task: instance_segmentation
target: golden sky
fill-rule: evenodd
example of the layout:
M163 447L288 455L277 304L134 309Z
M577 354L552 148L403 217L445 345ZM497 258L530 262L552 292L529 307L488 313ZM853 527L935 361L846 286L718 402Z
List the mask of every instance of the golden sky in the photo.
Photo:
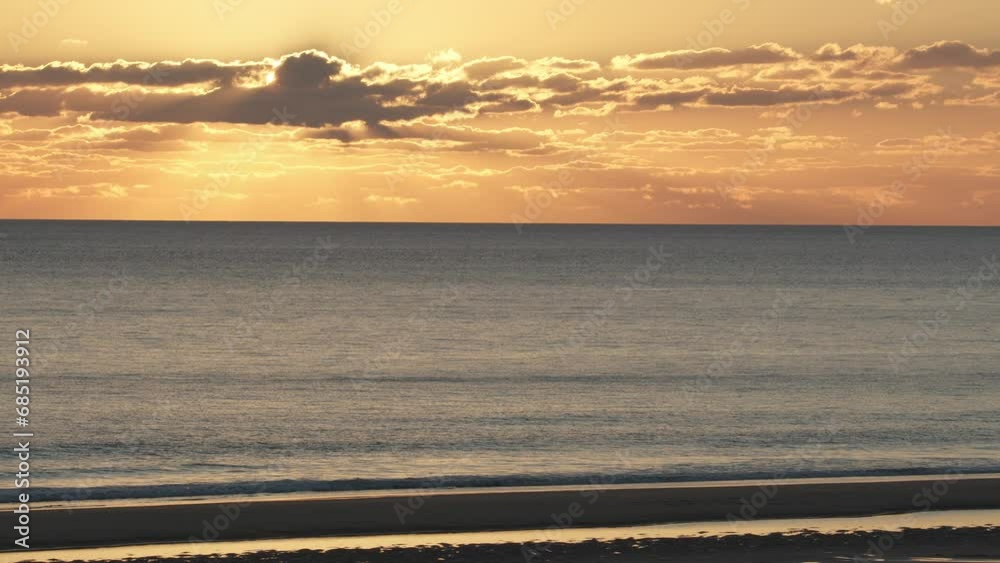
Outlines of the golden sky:
M114 0L7 0L0 22L0 217L97 219L542 222L1000 225L1000 10L993 0L714 0L710 1L510 0L502 3L449 0L175 0L167 3Z

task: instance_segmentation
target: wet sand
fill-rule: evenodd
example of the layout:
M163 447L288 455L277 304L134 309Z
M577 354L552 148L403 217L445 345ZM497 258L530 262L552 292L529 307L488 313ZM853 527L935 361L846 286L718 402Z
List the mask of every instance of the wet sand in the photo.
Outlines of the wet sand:
M994 527L918 529L889 532L872 531L823 534L817 533L691 537L660 539L639 539L629 538L607 541L590 540L577 543L517 543L450 545L446 544L417 547L393 547L356 549L276 551L266 550L253 553L170 557L141 557L125 559L88 559L88 561L117 561L170 563L177 562L251 563L262 562L355 562L364 561L384 563L429 562L564 563L665 561L714 563L739 561L784 563L865 561L934 562L952 561L1000 563L1000 529Z
M169 504L37 509L32 511L31 547L35 548L252 539L442 532L643 525L655 523L842 516L913 512L927 510L1000 509L1000 479L993 477L968 477L945 476L920 478L811 480L618 486L613 488L573 487L539 489L423 491L299 499L237 499ZM0 528L3 545L13 545L12 527Z

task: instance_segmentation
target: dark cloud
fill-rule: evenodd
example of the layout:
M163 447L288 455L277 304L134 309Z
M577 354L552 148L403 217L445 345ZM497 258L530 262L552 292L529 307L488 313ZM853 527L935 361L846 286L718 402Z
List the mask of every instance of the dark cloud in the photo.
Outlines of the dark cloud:
M129 98L127 93L118 93L96 92L86 88L77 88L67 89L55 88L27 89L19 90L0 98L0 113L11 112L27 116L56 116L65 111L74 112L110 112L114 111L127 112L128 104L137 104L138 95ZM156 98L161 103L179 102L191 96L175 94L161 94L157 95L147 95L145 99Z
M913 84L900 82L887 82L872 87L867 90L869 94L882 97L893 96L903 94L911 91L916 87Z
M322 88L328 86L332 76L337 75L343 66L343 62L318 51L307 51L285 57L275 70L276 83L279 87L290 88Z
M695 90L693 91L682 91L648 94L640 96L635 100L634 109L643 110L650 110L659 108L663 106L673 106L696 101L702 97L706 92L705 90Z
M519 75L515 76L509 76L489 79L477 84L478 88L485 90L502 90L510 88L525 88L538 87L542 86L542 81L539 77L531 75Z
M313 139L338 140L344 143L347 143L366 138L372 138L367 131L363 135L351 130L342 128L325 128L318 130L310 131L302 138Z
M543 86L552 90L560 92L571 92L580 87L581 79L570 74L564 73L560 73L546 78L542 83Z
M705 100L709 105L728 106L769 106L793 103L833 101L840 101L856 94L847 90L814 88L782 87L776 90L772 90L757 88L733 88L727 91L710 93L705 96Z
M597 82L583 83L573 91L553 95L545 99L544 103L549 106L565 107L588 102L603 102L614 101L621 102L627 99L626 93L630 83L626 80L616 80L598 84Z
M512 57L507 56L505 57L491 58L481 59L467 63L462 67L465 73L471 80L482 80L503 72L522 69L526 66L525 61Z
M547 139L543 134L523 128L516 128L497 130L480 129L466 126L433 126L422 124L393 126L377 125L368 125L361 129L328 128L304 132L301 138L314 139L335 139L346 143L364 140L427 140L448 142L449 146L437 150L463 151L512 150L522 151L537 150L543 147Z
M428 83L423 95L418 100L419 105L436 109L438 113L448 113L454 111L464 110L469 104L479 101L482 97L471 85L463 82L453 82L449 83Z
M980 68L1000 65L1000 51L983 48L979 49L959 41L941 41L930 45L913 48L903 53L898 62L899 68L912 69L950 67L963 67Z
M741 49L733 50L719 48L712 48L704 50L688 50L620 57L615 59L616 66L642 70L680 69L701 69L740 65L769 64L796 60L800 57L792 50L773 43L769 43Z
M460 111L473 112L468 106L481 100L488 101L466 83L422 83L407 79L390 79L373 83L365 81L361 76L343 76L343 62L318 51L307 51L284 57L274 70L276 80L271 84L257 87L225 86L203 93L149 91L141 89L118 92L95 91L85 88L35 88L18 90L0 99L0 112L15 112L24 115L57 115L64 111L92 113L93 119L176 123L217 122L256 124L275 123L319 127L360 120L369 123L412 119ZM508 97L497 95L491 101L505 102ZM270 70L271 65L253 67ZM80 76L85 83L89 78Z
M410 101L397 99L392 88L366 84L357 78L332 81L327 87L290 89L275 84L259 88L220 88L204 94L180 93L148 93L96 92L82 88L70 90L52 89L21 90L0 99L0 112L15 112L23 115L52 116L67 112L91 113L93 119L144 122L186 123L203 122L220 122L254 124L270 123L318 127L356 121L373 122L403 120L458 111L472 111L462 105L460 94L439 92Z
M477 84L477 89L491 91L504 90L512 88L541 88L563 93L573 92L580 88L583 81L581 78L564 72L559 73L545 78L536 75L528 74L490 78Z
M493 104L488 104L482 107L479 111L480 114L501 113L512 113L528 111L532 111L538 107L533 101L526 99L514 99Z
M546 67L573 71L578 73L582 71L594 71L599 70L600 66L596 62L583 59L568 59L557 57L549 57L540 60Z
M985 67L1000 63L1000 53L955 42L942 42L909 50L899 57L892 48L855 45L845 49L833 44L823 46L808 58L774 43L733 50L721 48L616 57L607 69L592 61L546 58L529 62L512 57L481 59L463 65L463 72L431 70L425 65L400 66L378 62L362 70L317 50L303 51L274 60L226 63L208 60L144 63L122 61L89 65L68 63L31 67L0 65L0 111L30 116L54 116L66 113L90 114L92 119L158 123L218 122L255 124L274 123L329 129L331 138L353 140L358 132L337 132L341 124L359 121L371 127L457 113L469 116L563 109L586 104L611 104L628 111L647 111L686 104L718 106L763 106L904 95L916 91L921 68L954 67ZM706 70L683 81L626 72L637 69L705 69L767 64L742 77ZM985 87L966 103L993 104L996 97ZM210 84L211 88L167 89L150 86L179 86L187 84ZM275 79L267 84L263 78L273 71Z
M785 67L780 67L772 69L767 69L758 74L758 77L763 80L773 81L778 80L802 80L814 77L820 74L816 68L810 67L789 68Z
M812 60L824 62L835 61L845 61L856 60L858 57L858 53L849 49L845 50L841 48L838 44L825 44L815 52L811 57Z
M809 58L814 61L823 62L835 62L864 61L869 59L876 53L878 48L871 47L860 44L853 45L843 49L839 44L833 43L828 43L816 50Z
M905 73L881 70L869 70L850 68L840 68L829 74L829 78L848 80L858 79L869 80L900 80L910 78L911 75Z
M100 63L87 66L76 63L53 63L40 67L0 66L0 88L23 87L67 86L86 84L117 83L150 86L176 86L200 83L214 83L218 85L229 85L239 78L253 75L269 68L266 64L257 62L245 63L224 63L212 60L186 60L181 62L159 62L154 64L135 62Z
M219 89L203 95L194 95L181 100L165 99L151 95L126 115L110 111L97 113L94 118L179 123L204 122L223 122L256 124L277 123L315 127L340 124L351 121L377 122L410 119L453 111L464 108L429 103L419 100L414 103L394 103L396 98L382 94L377 87L368 85L356 78L342 81L333 81L326 87L289 89L277 84L267 87L251 89Z

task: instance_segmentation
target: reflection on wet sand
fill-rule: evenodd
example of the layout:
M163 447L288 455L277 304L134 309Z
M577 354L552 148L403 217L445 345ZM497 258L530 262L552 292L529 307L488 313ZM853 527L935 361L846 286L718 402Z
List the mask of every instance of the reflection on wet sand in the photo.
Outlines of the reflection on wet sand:
M725 561L741 560L751 548L757 561L852 561L856 555L863 560L1000 562L1000 509L930 512L851 518L790 519L730 522L703 522L612 528L557 528L540 530L283 539L229 542L185 543L34 552L30 558L16 558L10 553L11 561L119 561L123 559L251 562L268 560L325 561L361 561L377 553L381 561L434 561L440 558L451 561L596 561L609 557L624 561L641 560Z

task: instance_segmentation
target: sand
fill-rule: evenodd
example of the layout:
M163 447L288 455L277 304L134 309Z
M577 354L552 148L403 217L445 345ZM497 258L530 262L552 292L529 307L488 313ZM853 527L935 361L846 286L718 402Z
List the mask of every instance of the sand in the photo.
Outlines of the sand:
M227 499L222 501L113 506L69 509L37 509L32 512L31 544L33 548L197 541L426 532L531 529L565 527L620 526L673 522L716 521L748 516L753 519L863 515L933 510L984 509L1000 508L1000 477L941 478L808 480L620 486L611 488L577 487L534 489L425 491L296 499ZM3 546L12 546L13 529L2 526Z
M944 528L898 532L865 531L861 532L746 535L657 539L640 539L626 538L608 541L587 541L576 543L514 543L454 545L444 544L415 547L351 548L328 550L300 549L288 551L266 550L244 553L166 557L144 556L121 558L101 558L100 554L82 553L90 550L76 550L58 561L74 561L76 557L85 557L88 563L118 561L161 563L185 562L248 563L281 561L302 563L323 562L367 562L388 563L449 561L457 563L470 562L519 563L578 562L692 562L715 563L740 561L747 562L801 563L805 562L838 563L865 561L926 562L961 561L968 563L1000 563L1000 527L977 527L964 529ZM53 561L48 554L39 554L39 561ZM22 555L8 561L28 561Z

